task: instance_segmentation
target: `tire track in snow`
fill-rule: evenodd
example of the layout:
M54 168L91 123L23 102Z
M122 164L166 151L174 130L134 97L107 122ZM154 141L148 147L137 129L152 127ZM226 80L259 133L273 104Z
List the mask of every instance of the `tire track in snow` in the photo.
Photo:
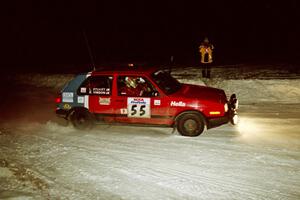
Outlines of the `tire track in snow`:
M249 186L252 190L253 189L259 190L259 187L255 187L255 185L251 185ZM115 153L118 154L122 152L124 152L124 150L120 150L122 151ZM151 160L153 160L153 156L152 155ZM267 191L265 190L263 190L263 193ZM221 182L221 185L223 185L223 182ZM130 154L131 153L132 155L132 152L128 153ZM147 157L148 157L148 155L144 156ZM240 184L238 183L234 185ZM152 150L149 151L150 153L151 151ZM173 175L175 174L170 174ZM149 150L145 150L147 151ZM141 159L140 157L139 159Z
M133 166L133 168L138 168L142 171L151 172L158 172L157 178L163 174L167 174L171 177L179 177L177 178L186 182L192 181L198 183L200 185L204 184L200 180L206 180L204 183L209 185L213 188L209 191L215 190L220 187L226 185L226 189L232 190L236 190L241 187L240 192L241 193L236 192L240 195L240 193L246 194L248 193L248 196L256 195L259 190L262 195L268 191L264 190L260 191L260 188L253 185L245 185L247 184L242 185L238 182L230 182L228 187L228 181L220 181L221 177L206 177L202 175L197 177L192 177L196 175L181 171L175 170L171 168L159 168L162 166L158 165L152 168L148 168L146 167L142 168L139 164L138 166ZM106 156L117 155L114 159L116 161L118 157L126 152L126 157L119 158L119 162L121 162L123 167L125 162L130 166L132 163L143 160L145 161L142 163L146 163L150 160L161 159L161 157L156 155L155 156L147 154L147 155L143 154L141 158L140 152L132 152L132 147L124 145L121 141L122 145L118 145L117 144L118 148L114 149L105 150ZM84 148L80 147L80 150L91 151L90 147L88 148ZM149 149L149 148L144 150L152 153L154 149ZM253 190L256 192L249 192L249 190ZM102 151L102 157L104 153ZM143 158L147 156L147 159ZM100 163L103 160L99 160ZM243 188L249 188L247 189L241 189ZM153 162L150 163L153 165ZM124 171L124 169L121 170Z
M106 137L108 138L108 140L106 140L107 144L111 143L114 145L111 145L112 149L105 149L107 156L116 155L114 159L115 160L120 157L120 155L124 154L125 151L127 155L128 163L129 166L131 162L137 161L136 159L132 160L131 161L128 157L130 154L130 157L135 157L141 153L143 153L143 157L147 157L151 160L159 159L160 157L156 155L155 156L150 154L150 155L146 154L145 156L145 152L151 152L155 151L155 148L149 148L149 145L151 145L150 141L148 145L148 140L144 145L143 152L132 152L133 150L136 151L135 146L133 149L132 144L132 142L128 141L124 141L120 140L125 138L124 137L120 139L121 138L114 138L118 136L114 134L113 138ZM157 141L153 141L155 144L155 146L158 146L164 143ZM249 188L254 187L251 189L255 190L259 190L259 187L255 187L250 185ZM122 157L123 158L118 160L123 163L127 161L123 159L125 158L123 157ZM218 186L223 185L226 183L224 182L220 182ZM82 147L81 147L76 146L77 150L80 149L82 150ZM87 150L85 151L89 151L92 149L89 147L85 149ZM96 148L95 151L101 150L101 148ZM231 149L228 149L229 153L233 148L231 145ZM174 176L176 174L170 174L170 176ZM234 183L231 185L238 185L239 183L234 184ZM139 158L138 160L142 160L144 158ZM224 146L230 147L230 145L226 145ZM148 159L144 161L146 163ZM263 193L265 192L267 191L263 191ZM148 171L150 170L151 172L150 168ZM103 143L103 138L102 141ZM214 143L216 142L211 142ZM215 181L210 181L213 182Z
M269 199L271 195L275 195L268 189L262 189L261 187L254 184L245 183L240 181L234 181L227 177L223 182L224 176L219 176L211 174L207 175L204 174L192 173L198 170L198 166L193 166L190 172L183 170L174 169L173 167L167 167L171 165L162 166L156 162L153 161L153 158L151 158L152 162L148 164L151 165L151 169L146 165L142 167L140 165L134 166L133 164L132 169L139 168L139 171L144 171L154 175L153 179L161 179L162 176L173 177L173 179L180 180L184 182L191 182L195 183L196 187L200 187L205 191L214 193L215 191L219 191L223 193L226 191L230 191L230 192L234 191L234 194L230 194L232 195L227 198L231 199L231 198L235 199L242 196L248 198L256 199L259 198ZM279 193L279 195L288 199L292 199L296 197L293 195ZM128 159L127 162L133 163L143 158L139 157L135 159ZM173 183L169 184L173 186ZM146 163L148 159L144 162ZM220 190L220 188L225 188Z
M182 137L161 135L157 137L139 136L135 134L130 134L115 132L111 134L100 131L92 131L87 134L79 134L82 132L70 131L65 135L61 132L51 132L47 131L42 134L36 133L30 136L36 137L35 141L41 141L42 150L47 150L40 157L44 159L53 153L57 153L57 161L54 156L48 161L56 161L54 167L61 168L65 163L68 167L68 161L75 161L80 158L82 163L78 166L69 166L71 171L76 178L82 178L79 183L90 182L91 186L95 184L99 187L103 187L107 193L114 191L101 184L106 183L111 184L116 183L123 188L118 194L126 196L126 192L130 191L132 196L141 195L133 192L126 184L137 187L140 182L140 189L153 192L157 191L159 195L167 198L178 199L177 197L188 197L187 199L197 199L200 195L204 199L214 199L215 195L222 197L225 196L229 199L240 199L241 196L250 199L266 199L275 194L279 198L292 199L298 194L282 194L281 191L270 191L257 185L243 181L233 181L231 177L216 175L206 169L195 161L190 160L191 156L196 157L206 152L208 155L203 154L204 159L209 158L210 163L221 149L219 158L224 154L228 155L223 160L230 156L229 152L243 150L242 146L235 146L232 141L226 143L227 138L220 138L215 135L206 136L202 138L188 139ZM111 175L115 182L106 181L101 179ZM70 190L80 194L82 192L67 184ZM59 157L65 153L68 155L68 160L63 160ZM65 180L58 179L59 186L66 184ZM84 174L76 174L81 167L84 167ZM250 151L256 147L251 147L247 146L246 151ZM99 171L105 171L101 173L92 168L97 165ZM74 180L70 177L67 183L71 184ZM98 192L90 187L87 191L94 192ZM215 164L222 164L220 160ZM137 181L137 183L129 183L132 181ZM166 189L166 195L162 192ZM50 145L52 149L47 149Z

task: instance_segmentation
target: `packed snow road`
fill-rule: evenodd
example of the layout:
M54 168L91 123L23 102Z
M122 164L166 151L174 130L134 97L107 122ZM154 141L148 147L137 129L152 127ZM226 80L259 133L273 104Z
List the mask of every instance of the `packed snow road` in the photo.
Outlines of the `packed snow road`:
M182 137L168 128L131 127L127 126L98 126L90 131L79 131L58 121L54 115L54 108L53 101L55 94L52 89L20 86L17 93L9 93L10 98L1 100L0 141L0 199L10 198L23 199L300 199L300 104L263 104L241 105L240 112L241 120L239 126L235 127L228 125L204 132L201 136L192 138Z

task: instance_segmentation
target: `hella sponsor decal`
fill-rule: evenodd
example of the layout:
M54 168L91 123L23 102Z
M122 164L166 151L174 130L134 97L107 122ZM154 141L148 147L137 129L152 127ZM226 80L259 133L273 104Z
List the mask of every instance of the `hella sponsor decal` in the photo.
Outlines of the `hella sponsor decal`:
M177 107L185 107L186 105L187 104L181 101L177 102L178 101L171 101L170 106Z

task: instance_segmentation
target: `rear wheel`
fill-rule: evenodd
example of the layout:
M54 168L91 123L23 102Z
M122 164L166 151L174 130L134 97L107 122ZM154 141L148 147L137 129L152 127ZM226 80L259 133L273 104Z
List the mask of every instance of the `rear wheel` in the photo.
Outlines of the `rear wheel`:
M85 110L75 110L70 114L70 118L71 122L75 128L82 130L91 129L93 126L94 122L93 118L89 112Z
M181 135L193 137L198 136L202 133L205 127L205 121L204 117L200 114L192 113L188 113L179 117L177 121L177 129Z

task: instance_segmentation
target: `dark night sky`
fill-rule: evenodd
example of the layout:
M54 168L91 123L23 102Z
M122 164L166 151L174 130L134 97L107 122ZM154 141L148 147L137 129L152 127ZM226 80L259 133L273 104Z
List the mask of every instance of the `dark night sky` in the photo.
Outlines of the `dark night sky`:
M198 54L197 49L204 36L207 36L216 47L215 51L216 63L265 62L299 62L300 56L300 27L299 5L297 0L288 0L280 2L271 0L253 1L187 1L162 1L158 3L151 1L55 1L29 1L18 1L5 6L6 12L2 29L3 33L2 40L4 56L1 63L21 66L48 64L74 64L89 63L90 61L83 34L84 29L88 38L97 63L137 61L167 63L171 55L175 55L175 62L183 64L194 64L198 62Z

